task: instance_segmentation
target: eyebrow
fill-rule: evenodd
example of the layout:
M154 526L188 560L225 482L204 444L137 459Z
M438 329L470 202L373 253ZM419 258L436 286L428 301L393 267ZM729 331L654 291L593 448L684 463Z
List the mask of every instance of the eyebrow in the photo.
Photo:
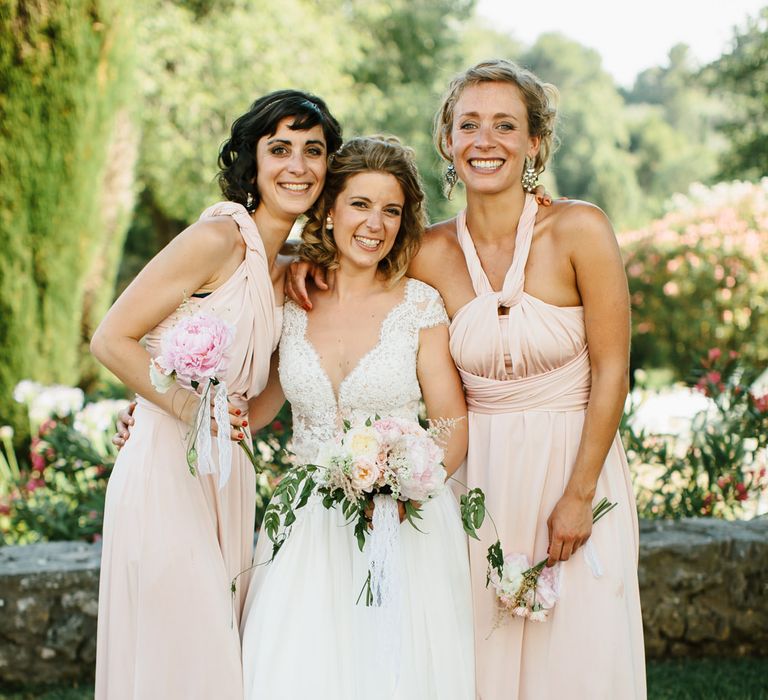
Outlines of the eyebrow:
M512 114L499 112L493 115L493 119L506 118L517 120L519 118ZM480 116L478 112L466 112L459 115L460 118L467 117L478 117Z
M372 203L372 200L362 195L350 195L350 198L353 199L362 200L368 203ZM394 206L402 208L404 207L404 203L402 204L396 202L392 202L384 205L385 207Z
M279 138L271 138L267 143L268 146L277 143L285 145L293 145L293 142L291 140ZM316 140L308 140L304 145L318 145L324 148L326 145L324 141L320 140Z

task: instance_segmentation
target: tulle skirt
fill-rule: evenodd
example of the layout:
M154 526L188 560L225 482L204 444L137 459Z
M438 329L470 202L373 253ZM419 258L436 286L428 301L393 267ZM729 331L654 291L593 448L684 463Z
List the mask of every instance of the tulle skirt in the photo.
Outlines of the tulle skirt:
M368 573L367 555L359 551L352 529L338 509L326 510L316 497L301 511L287 540L272 563L257 565L270 559L272 544L264 534L260 535L242 626L243 660L245 696L248 700L379 700L472 700L475 696L471 594L466 541L454 495L447 490L423 506L419 532L405 521L400 527L400 564L402 591L396 613L356 603ZM396 651L381 646L382 627L392 624L392 615L400 622L395 624Z

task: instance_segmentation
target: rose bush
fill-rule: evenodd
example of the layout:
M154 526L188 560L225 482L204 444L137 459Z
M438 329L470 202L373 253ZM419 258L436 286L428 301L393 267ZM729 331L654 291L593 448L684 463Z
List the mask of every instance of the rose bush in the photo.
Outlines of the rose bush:
M710 188L694 185L687 196L675 195L668 214L645 229L619 234L632 300L632 368L669 367L682 381L690 381L695 362L711 347L737 351L749 365L765 367L768 357L768 177L758 183L721 183Z

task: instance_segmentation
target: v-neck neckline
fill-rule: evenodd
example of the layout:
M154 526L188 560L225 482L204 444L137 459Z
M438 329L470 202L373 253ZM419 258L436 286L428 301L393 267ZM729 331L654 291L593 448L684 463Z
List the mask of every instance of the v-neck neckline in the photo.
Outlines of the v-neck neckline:
M403 298L389 309L380 323L376 341L372 347L361 355L352 368L342 379L337 387L334 386L329 374L323 364L319 352L308 335L308 314L302 307L298 306L303 316L303 322L302 339L313 355L322 376L331 392L336 408L340 407L341 396L345 385L366 361L383 343L385 327L396 311L405 305L408 300L412 279L407 279L405 286Z

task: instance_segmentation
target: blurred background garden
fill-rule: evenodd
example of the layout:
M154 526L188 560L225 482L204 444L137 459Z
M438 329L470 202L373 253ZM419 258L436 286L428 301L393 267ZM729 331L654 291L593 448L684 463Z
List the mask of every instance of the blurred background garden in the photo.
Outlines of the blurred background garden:
M88 354L88 339L111 302L152 255L217 199L216 155L232 121L259 95L285 86L306 89L323 96L343 124L345 135L391 132L416 149L433 222L461 207L461 192L449 203L440 194L441 167L431 142L431 123L441 92L459 68L489 56L512 57L561 89L561 146L542 181L552 193L598 203L613 221L624 254L633 307L632 388L622 426L642 518L708 517L749 520L767 513L768 374L768 5L737 19L719 56L702 63L683 42L670 47L665 61L640 72L631 85L618 85L595 50L559 31L525 42L478 11L474 0L136 0L0 0L0 465L0 545L99 538L105 487L115 455L109 439L126 393ZM287 459L291 414L287 411L255 439L265 469L259 487L263 506ZM508 2L509 12L551 12L550 8Z

